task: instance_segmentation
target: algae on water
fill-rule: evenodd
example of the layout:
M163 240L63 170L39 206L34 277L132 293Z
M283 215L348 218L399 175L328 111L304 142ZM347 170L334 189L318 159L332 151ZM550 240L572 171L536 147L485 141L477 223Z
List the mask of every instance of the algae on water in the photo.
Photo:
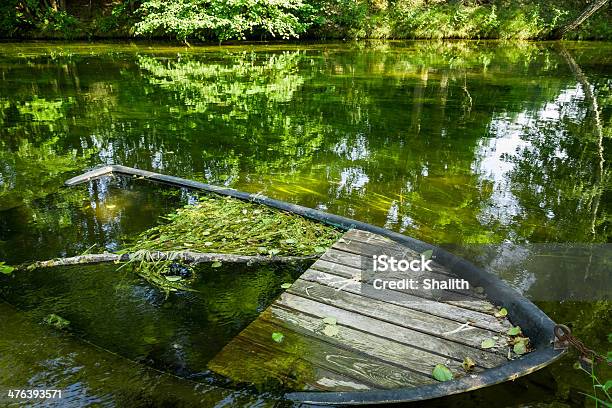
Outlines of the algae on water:
M258 204L246 202L229 197L204 196L195 205L188 205L165 217L169 222L150 229L140 234L132 244L125 248L122 252L133 252L138 250L161 251L187 251L249 255L273 255L301 256L316 254L324 251L340 238L342 232L329 226L306 219L300 216Z

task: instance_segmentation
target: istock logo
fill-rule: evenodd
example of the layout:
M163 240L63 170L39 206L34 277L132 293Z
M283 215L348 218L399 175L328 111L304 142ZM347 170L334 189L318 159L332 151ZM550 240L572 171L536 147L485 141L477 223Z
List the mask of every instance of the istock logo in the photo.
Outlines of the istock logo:
M418 272L432 271L430 264L433 259L426 259L424 255L420 254L420 259L407 260L402 258L398 260L392 256L384 255L373 255L373 272L385 272L389 271L398 272L405 272L409 271Z
M372 254L361 258L361 275L359 280L350 284L361 283L361 291L380 290L402 291L420 298L432 298L450 300L464 300L466 293L470 291L470 282L455 275L446 267L437 262L435 253L429 251L419 254L414 251L392 252Z

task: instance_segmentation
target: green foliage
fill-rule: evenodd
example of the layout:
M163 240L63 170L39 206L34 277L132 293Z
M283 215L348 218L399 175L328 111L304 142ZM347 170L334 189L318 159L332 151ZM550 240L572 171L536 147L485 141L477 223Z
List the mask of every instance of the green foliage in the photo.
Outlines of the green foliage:
M9 275L15 270L15 268L9 265L6 265L5 262L0 262L0 273L4 274Z
M590 364L590 370L585 369L582 364L577 362L574 367L585 373L590 377L592 386L592 393L582 393L595 402L596 407L602 406L608 408L612 408L612 397L610 390L612 387L612 379L603 380L603 384L596 372L596 364L594 363Z
M124 37L133 36L173 37L185 42L190 39L203 40L284 39L297 38L304 34L321 39L332 38L354 39L365 38L418 38L437 39L452 38L545 39L553 31L581 13L586 5L584 1L564 0L557 2L550 0L544 2L499 0L480 1L416 0L152 0L112 2L93 8L94 18L90 20L80 20L66 11L52 9L44 0L7 0L0 7L0 36L19 36L30 33L39 36L71 38L75 36L85 37L95 35ZM567 34L568 38L585 39L608 39L612 37L612 29L609 24L609 12L602 10L588 19L577 31Z
M18 36L24 32L30 31L34 31L42 35L54 37L58 35L64 38L72 38L79 34L79 29L81 22L74 16L63 10L56 10L50 7L48 1L36 0L9 0L4 2L0 7L0 35L9 37Z
M122 252L134 252L140 250L178 251L187 250L202 252L227 253L250 255L294 255L299 256L316 253L316 247L328 247L340 237L341 233L333 228L287 213L264 206L240 201L231 197L202 197L198 204L186 206L166 217L170 222L143 232L132 246L125 248Z
M278 332L273 332L271 338L272 336L272 340L278 343L280 343L284 340L284 336L282 333Z
M47 316L43 321L47 324L57 329L62 330L66 328L70 325L70 321L67 320L56 314L52 313Z
M95 18L90 30L103 35L111 33L116 33L119 35L133 35L134 33L133 25L136 21L136 17L133 13L135 0L128 0L114 6L110 13L100 15Z
M136 35L174 35L177 39L184 40L195 38L202 40L217 39L221 41L232 39L243 39L254 36L259 36L285 39L290 38L296 38L307 29L307 24L299 20L295 13L302 11L304 5L301 0L288 0L280 2L275 0L179 0L171 2L163 0L145 0L140 8L142 19L136 26Z

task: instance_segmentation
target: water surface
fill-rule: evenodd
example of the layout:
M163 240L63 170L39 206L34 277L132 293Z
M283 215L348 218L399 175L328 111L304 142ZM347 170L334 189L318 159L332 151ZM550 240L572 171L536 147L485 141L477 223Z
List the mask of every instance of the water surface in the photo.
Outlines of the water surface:
M115 184L94 183L75 190L61 187L64 180L98 164L121 164L255 192L382 226L437 244L468 244L609 243L610 235L611 186L609 169L612 102L612 43L374 42L355 44L261 45L189 48L139 44L0 44L0 259L13 263L81 253L89 247L114 251L128 238L157 222L158 216L190 200L189 192L139 189ZM125 406L143 396L142 404L161 405L148 381L163 381L187 402L200 398L201 388L158 373L127 379L104 377L97 361L111 371L139 372L143 368L42 328L23 303L18 311L8 306L0 307L0 368L0 388L40 384L40 378L64 376L64 385L109 405ZM585 400L577 391L589 391L589 380L571 369L572 361L565 360L521 382L444 401L445 406L477 401L490 405L502 394L507 406L538 402L583 405ZM572 300L563 289L540 305L555 321L574 324L575 330L595 349L607 351L606 336L612 326L609 301ZM534 301L543 287L555 287L555 273L499 273ZM223 391L211 391L205 404L244 404L244 400ZM585 286L598 283L585 274ZM250 395L253 405L264 399Z

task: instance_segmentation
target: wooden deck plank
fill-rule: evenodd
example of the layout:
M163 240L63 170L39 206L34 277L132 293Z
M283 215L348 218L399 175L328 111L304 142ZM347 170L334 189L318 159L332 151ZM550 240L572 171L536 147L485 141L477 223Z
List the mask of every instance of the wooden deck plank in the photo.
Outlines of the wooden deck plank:
M507 363L507 330L511 323L493 316L494 307L481 293L456 293L442 299L436 291L381 290L360 280L365 265L360 258L380 254L415 258L419 256L415 251L389 239L368 232L351 230L330 248L252 323L224 347L209 364L210 369L237 382L250 382L260 387L273 382L295 390L331 390L338 391L414 387L435 382L430 373L436 364L445 364L455 375L467 375L460 365L467 356L476 362L475 373ZM446 280L454 276L443 265L435 265L435 271L418 273L413 276L385 275L393 279L421 279L425 277ZM497 347L487 350L481 349L482 340L496 338ZM283 333L285 339L278 343L271 338L274 331ZM330 325L323 321L327 317L333 317L337 323ZM327 326L335 327L332 332L324 331Z
M275 304L315 316L321 319L331 316L337 319L339 324L349 327L387 339L391 339L414 349L426 350L438 355L461 362L466 356L470 356L473 360L486 367L492 367L506 361L505 357L485 350L477 349L456 343L414 330L392 324L357 313L297 296L287 292L282 294ZM431 366L429 361L423 361L423 363Z
M489 302L480 298L476 298L455 290L449 290L448 297L452 297L452 300L445 300L446 303L457 305L464 308L487 313L492 313L493 305ZM318 261L326 261L351 267L358 272L360 278L362 275L362 261L359 255L344 252L332 248L325 253ZM386 277L392 278L403 279L408 278L421 279L436 276L427 272L408 275L403 275L400 273L393 273L385 274ZM409 291L416 296L422 296L426 298L435 300L439 298L434 291L430 290L421 289L417 291Z
M261 381L265 382L270 377L269 368L275 367L272 377L281 383L290 382L293 387L320 388L332 383L340 384L349 389L367 389L374 388L383 389L421 385L431 382L430 378L364 354L338 347L331 342L321 340L322 336L328 341L329 337L319 335L312 328L300 331L300 327L291 323L295 321L303 321L305 318L293 318L280 320L268 310L242 332L209 363L209 367L220 374L226 375L230 374L235 381L238 376L242 381L252 375L248 372L262 368L267 371ZM274 332L282 333L284 337L282 342L276 342L271 338ZM257 357L265 356L265 363L259 358L251 362L253 349L257 351ZM242 366L240 373L229 372L228 367ZM320 374L324 373L327 380L321 382ZM323 326L319 320L318 325Z
M302 297L351 311L357 312L376 319L419 331L438 337L443 338L473 347L479 348L483 340L496 336L495 332L476 327L467 328L461 331L457 331L462 325L457 322L442 318L426 313L405 308L394 304L363 296L357 293L352 293L348 290L338 291L331 287L315 282L298 279L288 291Z
M349 378L313 365L296 356L265 347L253 342L242 336L237 336L208 363L209 369L232 380L235 384L250 384L259 387L284 387L297 390L344 391L366 390L372 387Z
M337 332L330 340L341 344L387 362L391 364L401 365L405 373L411 373L416 380L424 379L422 383L432 383L431 372L435 364L444 364L455 371L461 370L461 362L420 349L406 346L401 343L347 326L340 325ZM311 315L294 309L276 306L271 310L274 317L290 322L314 333L322 333L324 326L320 317ZM475 372L482 371L479 365Z
M341 239L334 243L333 248L344 251L366 256L370 255L383 255L394 256L397 258L416 259L420 258L420 254L412 249L390 240L385 240L390 242L386 245L376 241L366 242L360 240L359 236L355 237L352 235L352 231L346 233ZM434 258L430 264L433 272L455 278L458 277L446 267L436 262Z
M343 290L355 293L359 293L370 298L380 300L407 308L412 310L419 311L463 324L469 322L476 327L478 327L496 332L505 332L511 326L504 320L500 320L491 315L432 300L414 296L403 291L389 290L383 291L375 289L372 285L346 285ZM299 278L302 279L327 285L334 288L338 288L339 284L335 283L334 277L344 277L348 275L338 273L338 265L318 261Z

